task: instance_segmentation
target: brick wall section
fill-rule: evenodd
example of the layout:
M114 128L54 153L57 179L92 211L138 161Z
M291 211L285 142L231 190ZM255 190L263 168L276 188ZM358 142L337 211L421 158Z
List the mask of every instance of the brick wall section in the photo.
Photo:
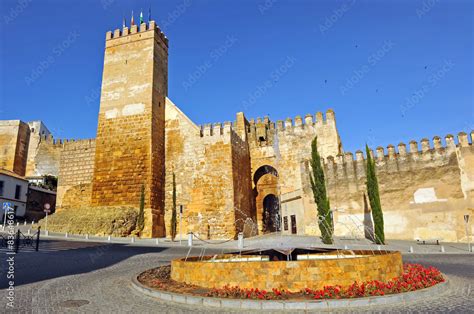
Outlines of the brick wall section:
M7 120L5 121L0 121L0 167L4 168L17 174L23 176L25 175L30 135L30 131L27 124L19 120Z
M232 131L231 135L232 149L232 168L234 195L235 227L237 232L243 232L245 237L253 236L257 234L256 214L253 199L250 158L250 153L248 143L241 138L236 132Z
M18 174L24 176L26 171L27 160L28 154L28 150L30 135L30 130L28 124L22 122L19 126L15 157L14 166L13 171Z
M95 140L81 140L75 141L64 142L60 162L57 196L57 206L59 210L70 208L83 208L90 205L91 193L91 186L94 170L94 159L96 148L96 144Z
M30 187L28 191L28 199L26 209L26 213L24 218L28 221L32 220L37 221L45 217L44 206L46 203L50 204L52 213L54 213L56 208L56 192L54 192L35 187Z
M446 136L446 146L441 146L441 138L435 137L431 146L427 139L422 140L421 151L415 140L410 143L411 148L408 152L405 144L401 143L396 151L394 146L389 144L386 155L383 148L379 147L374 155L384 216L386 238L396 239L437 238L446 241L466 241L463 217L466 214L474 215L473 187L470 179L474 174L474 168L471 161L474 157L474 147L468 142L466 133L460 133L457 146L452 136ZM345 210L335 213L335 234L340 235L347 235L354 231L363 237L364 223L364 211L369 210L364 203L364 194L366 194L366 162L362 152L358 151L355 157L350 153L327 159L325 167L329 193L332 207ZM308 202L307 210L316 211L309 186L309 180L307 174L303 179ZM307 233L318 232L316 223L307 223Z
M26 176L39 176L48 175L59 176L59 171L60 157L63 147L63 142L59 140L54 140L52 136L41 136L32 132L30 139L30 142L28 154L28 159L26 172Z
M400 276L403 270L402 258L400 252L379 253L375 254L369 251L356 251L355 254L366 254L365 256L356 258L345 258L320 260L282 261L219 262L205 262L212 256L204 257L204 261L199 261L192 257L186 260L182 259L173 260L171 266L171 278L176 281L208 288L221 288L227 285L243 288L255 288L269 290L273 288L289 290L293 293L305 288L316 289L323 289L324 286L333 285L349 286L356 281L360 283L373 280L388 281Z
M97 136L97 142L91 202L92 206L106 206L129 205L138 207L141 193L141 187L145 186L145 208L146 206L144 236L164 236L165 230L163 217L164 127L164 106L167 93L167 41L153 21L149 26L144 24L121 30L116 30L112 36L111 32L107 33L100 109Z
M202 238L225 239L234 238L237 232L235 223L236 219L235 205L239 203L244 208L244 212L248 212L248 203L250 196L246 194L237 196L234 192L234 183L246 172L244 168L233 174L233 168L245 167L245 151L237 151L246 145L239 141L235 134L231 135L231 124L227 123L224 127L211 128L209 124L202 130L180 111L171 101L167 98L166 117L166 197L165 201L167 230L170 230L172 206L172 172L176 174L177 205L184 205L182 233L193 232ZM236 188L244 190L244 184L236 183Z

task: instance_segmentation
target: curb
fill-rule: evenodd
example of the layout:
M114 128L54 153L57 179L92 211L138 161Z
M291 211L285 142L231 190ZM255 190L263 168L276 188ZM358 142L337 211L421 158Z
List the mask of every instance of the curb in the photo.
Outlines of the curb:
M111 240L108 240L108 236L100 236L90 235L88 239L85 238L85 235L71 234L66 235L65 233L47 232L50 234L46 235L44 230L41 235L42 239L63 240L68 240L82 242L92 242L110 244L122 244L134 246L161 247L178 247L189 248L186 241L183 245L179 245L179 241L173 242L159 238L137 238L132 242L132 237L111 237ZM388 247L382 250L393 251L400 251L404 255L436 255L440 254L445 255L461 255L470 254L474 252L462 251L450 251L446 252L436 251L427 252L419 251L410 252L404 249ZM224 246L217 244L207 244L199 242L194 242L192 248L211 248L235 251L239 250L236 242L235 246ZM349 246L349 249L377 250L373 247L361 245ZM260 248L268 248L266 247L255 247L250 245L245 247L244 250L252 250ZM334 247L319 245L318 248L324 248L326 247L336 249L338 249ZM342 245L337 248L342 249Z
M136 290L148 296L165 301L190 305L196 305L206 307L236 309L267 310L313 310L361 307L401 304L431 297L438 296L445 291L449 284L448 278L443 274L445 282L437 284L435 286L416 291L412 291L394 295L368 297L364 298L330 300L298 301L265 300L232 299L196 296L167 292L150 288L143 285L137 279L138 275L132 276L132 287Z

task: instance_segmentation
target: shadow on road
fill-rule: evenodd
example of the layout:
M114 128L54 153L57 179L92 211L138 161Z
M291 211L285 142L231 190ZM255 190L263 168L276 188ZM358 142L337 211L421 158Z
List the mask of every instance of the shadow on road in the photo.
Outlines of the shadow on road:
M150 247L128 246L125 244L109 244L89 242L64 241L52 240L42 240L40 246L40 252L21 252L15 255L7 255L7 252L1 252L0 287L2 290L9 286L9 281L13 279L15 287L44 280L66 276L90 272L96 270L109 267L126 259L137 255L149 253L156 253L168 250L168 248ZM13 269L10 266L12 256L14 256ZM13 274L14 278L6 277Z

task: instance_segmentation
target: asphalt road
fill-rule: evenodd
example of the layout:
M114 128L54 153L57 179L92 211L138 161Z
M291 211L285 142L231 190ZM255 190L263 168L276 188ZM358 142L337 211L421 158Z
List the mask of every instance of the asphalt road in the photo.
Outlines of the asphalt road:
M6 308L8 283L6 278L8 271L8 256L5 252L1 253L2 262L0 287L2 291L0 299L2 303L0 308L14 313L61 313L65 312L94 313L219 313L216 309L191 307L164 302L141 295L130 287L130 278L141 271L167 263L172 259L184 256L189 252L186 248L175 247L171 248L131 246L120 244L110 244L57 240L43 240L40 252L20 252L14 256L14 309ZM404 256L405 262L414 262L437 267L449 277L450 285L446 292L437 297L411 303L388 307L366 308L351 308L342 312L440 312L465 313L474 312L473 286L474 282L474 254L427 254L423 255L409 254ZM207 249L206 254L221 252L221 250ZM193 254L198 255L199 251L195 250ZM225 312L238 312L230 310Z

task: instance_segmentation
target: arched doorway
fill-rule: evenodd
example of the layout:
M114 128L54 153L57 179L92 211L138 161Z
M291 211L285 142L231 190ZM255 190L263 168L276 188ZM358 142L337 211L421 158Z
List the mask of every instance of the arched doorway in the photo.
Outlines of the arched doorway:
M281 220L279 196L279 188L278 184L279 176L278 172L272 165L262 165L253 173L255 203L257 222L259 233L264 233L277 232L281 230Z
M277 196L273 194L268 194L263 200L263 233L277 232L281 231L281 226L280 207L279 200Z

